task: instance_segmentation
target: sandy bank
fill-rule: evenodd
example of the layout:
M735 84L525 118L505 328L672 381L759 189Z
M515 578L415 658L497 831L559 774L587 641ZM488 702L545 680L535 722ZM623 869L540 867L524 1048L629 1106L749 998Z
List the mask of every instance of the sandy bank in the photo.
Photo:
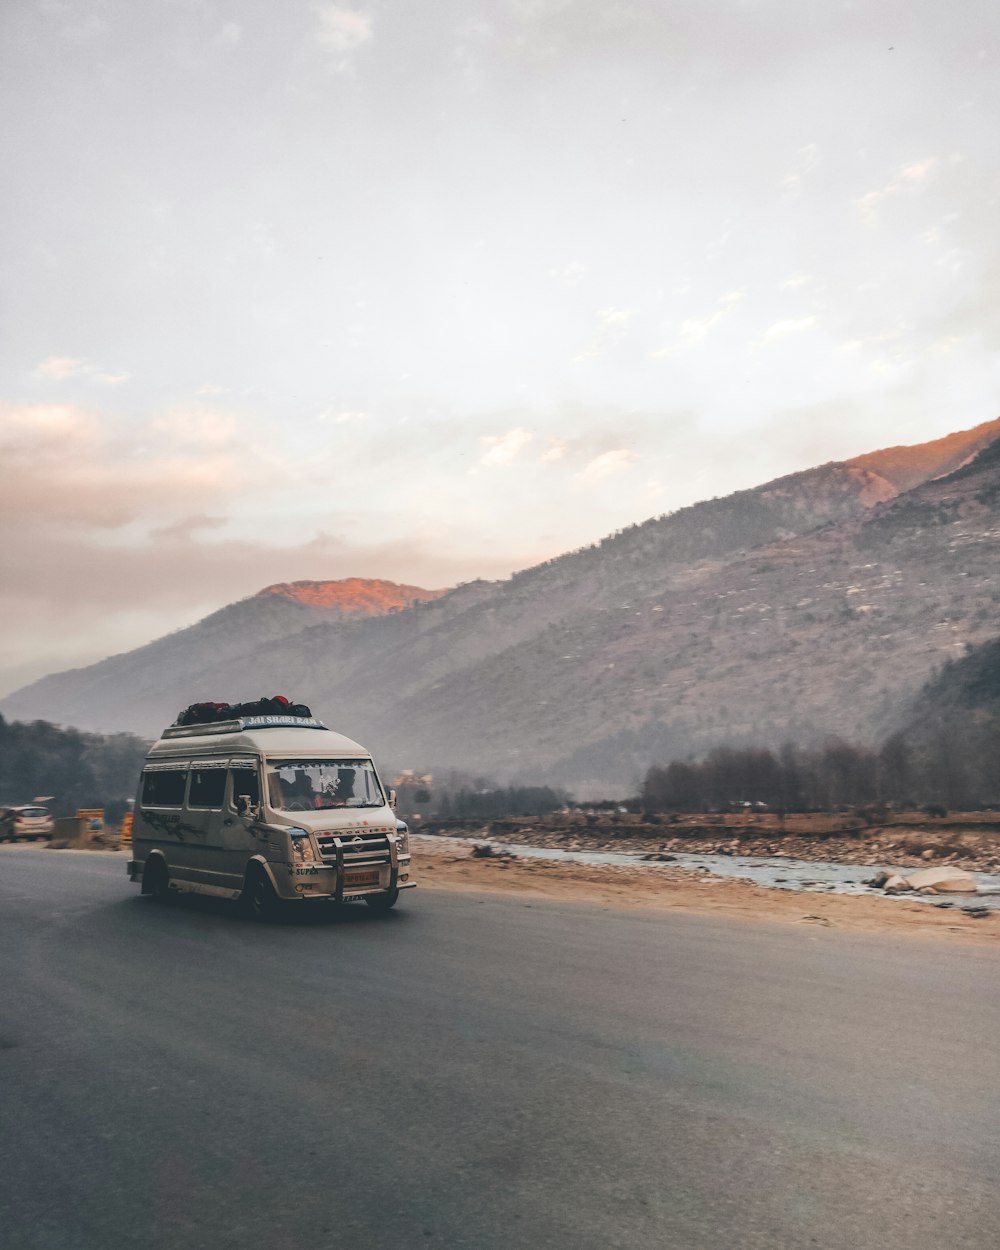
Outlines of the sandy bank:
M415 876L421 887L472 892L504 892L543 900L584 901L609 907L656 911L672 910L731 917L739 920L787 923L808 930L824 929L844 932L927 938L977 945L1000 945L1000 912L976 919L956 909L940 909L929 903L905 898L863 897L766 889L746 881L723 879L659 864L642 867L571 865L541 860L472 859L469 849L441 838L412 836Z

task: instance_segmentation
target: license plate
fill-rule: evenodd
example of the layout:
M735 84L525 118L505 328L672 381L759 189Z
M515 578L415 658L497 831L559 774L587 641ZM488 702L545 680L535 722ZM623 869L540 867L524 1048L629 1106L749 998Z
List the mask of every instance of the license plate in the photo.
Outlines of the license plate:
M380 883L380 873L378 869L365 871L345 872L344 881L345 887L354 887Z

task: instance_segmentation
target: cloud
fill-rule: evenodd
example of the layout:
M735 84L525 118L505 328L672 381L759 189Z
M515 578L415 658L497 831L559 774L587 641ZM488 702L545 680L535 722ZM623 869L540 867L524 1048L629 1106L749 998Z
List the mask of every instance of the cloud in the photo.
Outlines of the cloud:
M817 316L811 315L796 319L784 319L771 324L755 342L755 346L771 344L787 337L808 332L816 327L818 323Z
M620 309L613 306L601 311L599 315L603 324L607 326L624 326L630 321L633 315L633 310L627 309Z
M636 454L629 449L621 448L606 452L592 459L577 475L579 480L588 485L592 485L602 481L627 469L637 460Z
M575 259L564 266L550 268L547 272L550 278L564 286L571 288L578 286L587 273L587 268L579 259Z
M731 290L720 296L716 310L707 316L699 318L687 318L681 321L678 334L673 342L650 353L651 359L664 359L686 348L695 347L705 339L725 320L731 315L735 307L744 298L744 292L737 290Z
M541 455L540 460L543 463L553 463L564 458L568 449L568 443L564 440L559 440L551 439L547 448Z
M6 513L26 483L36 483L26 489L29 500L32 491L38 491L37 506L44 506L48 492L45 485L49 474L72 473L98 453L103 437L100 421L93 414L69 405L0 405L0 451L5 467L4 487L0 492L0 515Z
M8 454L28 439L32 453L42 450L42 446L53 439L58 439L61 443L68 438L75 439L85 434L93 436L98 427L97 419L91 414L71 405L45 404L27 405L0 405L0 446Z
M196 532L223 528L227 523L225 517L215 516L204 514L197 514L184 517L168 525L150 530L149 534L150 540L177 539L190 540Z
M798 161L794 169L784 176L781 181L782 187L787 191L796 195L801 192L805 181L815 170L820 164L820 157L819 148L814 144L808 144L800 149L798 155Z
M64 356L60 357L49 357L38 366L35 371L36 376L60 381L70 379L84 379L115 387L128 380L130 375L126 373L109 371L82 358Z
M229 446L233 443L238 430L237 418L231 413L206 408L176 408L152 420L151 429L164 436L174 445L187 445L202 448L220 448Z
M0 452L7 467L4 488L0 493L0 516L8 533L16 532L30 545L41 530L119 529L132 523L169 518L211 496L218 504L247 489L251 482L282 476L283 466L246 439L238 438L235 420L230 414L174 412L126 434L93 412L68 405L0 405Z
M880 207L886 199L895 196L915 193L923 188L929 180L938 163L936 158L929 157L919 161L913 162L901 167L896 176L880 189L868 193L860 198L857 202L861 216L868 224L877 224Z
M344 56L350 54L372 38L372 17L356 9L334 4L325 4L318 7L317 14L319 24L316 37L321 44Z
M86 362L83 358L65 357L49 357L36 368L36 375L58 379L62 379L77 376Z
M595 360L603 356L612 348L627 338L629 326L635 315L635 310L611 306L597 311L599 327L587 345L574 356L575 362L581 362Z
M484 451L480 458L479 464L486 466L506 466L512 463L520 453L534 438L534 434L522 427L518 427L500 436L483 436L480 441Z

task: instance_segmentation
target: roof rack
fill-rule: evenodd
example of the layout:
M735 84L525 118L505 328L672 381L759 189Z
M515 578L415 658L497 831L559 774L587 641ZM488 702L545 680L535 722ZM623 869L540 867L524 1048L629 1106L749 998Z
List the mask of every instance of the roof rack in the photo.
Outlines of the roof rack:
M167 739L197 736L232 734L250 730L277 728L303 728L329 731L327 725L317 718L275 715L263 715L236 718L224 721L197 723L182 726L172 725L163 731L161 737Z

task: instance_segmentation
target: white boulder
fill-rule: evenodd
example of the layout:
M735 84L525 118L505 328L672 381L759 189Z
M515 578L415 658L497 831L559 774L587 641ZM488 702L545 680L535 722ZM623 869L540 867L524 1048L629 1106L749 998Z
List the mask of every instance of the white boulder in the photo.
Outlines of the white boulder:
M885 892L895 894L913 891L930 894L945 893L976 893L978 888L975 876L970 872L951 866L942 866L920 870L904 875L900 872L884 874L884 880L876 879L876 883L881 885Z

